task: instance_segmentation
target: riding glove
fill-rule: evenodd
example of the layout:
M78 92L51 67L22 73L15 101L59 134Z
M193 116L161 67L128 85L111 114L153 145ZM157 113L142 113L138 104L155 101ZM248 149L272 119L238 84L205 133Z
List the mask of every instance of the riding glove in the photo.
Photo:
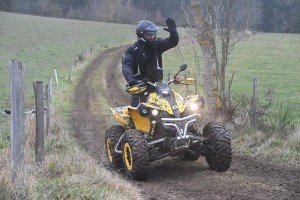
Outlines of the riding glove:
M172 18L168 18L166 21L167 27L169 28L164 28L165 31L172 32L176 32L176 26L175 22Z

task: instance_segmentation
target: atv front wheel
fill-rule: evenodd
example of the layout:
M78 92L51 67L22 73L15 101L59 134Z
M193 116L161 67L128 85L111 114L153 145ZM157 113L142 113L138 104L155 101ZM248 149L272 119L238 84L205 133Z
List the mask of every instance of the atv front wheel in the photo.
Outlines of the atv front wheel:
M125 131L123 127L119 125L113 125L105 131L105 139L106 153L110 166L110 167L119 169L119 168L123 167L122 154L120 153L115 152L115 148L120 138Z
M231 141L229 135L229 134L226 129L221 123L215 122L208 122L203 129L203 136L205 137L210 137L202 143L205 145L209 145L212 149L212 153L209 155L205 156L207 162L210 168L216 171L223 172L228 170L231 164L232 158L232 152Z
M122 148L124 168L125 168L127 174L131 179L136 180L146 180L148 176L149 159L148 150L146 143L146 141L142 133L139 131L135 129L131 129L127 131L125 136L124 136Z

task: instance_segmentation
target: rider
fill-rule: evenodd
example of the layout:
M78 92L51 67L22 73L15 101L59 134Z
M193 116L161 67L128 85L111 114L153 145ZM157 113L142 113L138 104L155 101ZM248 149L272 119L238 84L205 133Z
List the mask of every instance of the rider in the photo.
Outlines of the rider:
M163 28L170 33L169 37L164 39L155 37L159 29L153 22L145 20L139 22L136 27L136 33L138 41L126 50L122 65L122 72L125 79L128 83L130 87L131 86L142 83L142 80L148 79L151 83L162 81L163 77L162 64L162 53L178 45L179 37L177 31L175 22L171 17L166 20L167 28ZM137 94L136 95L132 94L131 97L131 106L137 107L140 101L144 102L146 100L145 97Z

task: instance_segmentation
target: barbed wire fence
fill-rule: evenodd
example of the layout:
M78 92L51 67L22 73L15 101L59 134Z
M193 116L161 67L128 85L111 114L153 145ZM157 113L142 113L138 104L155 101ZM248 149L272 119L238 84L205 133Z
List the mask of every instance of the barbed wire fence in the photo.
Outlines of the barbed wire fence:
M36 135L35 156L35 160L39 167L43 165L45 153L44 154L45 148L44 141L50 132L50 126L51 106L53 91L52 87L53 83L50 76L44 90L43 81L39 81L33 82L33 87L35 99L35 108L24 112L24 78L25 64L11 59L9 62L10 73L12 78L10 83L11 87L11 102L10 109L0 109L0 116L5 117L9 115L11 116L10 126L11 130L10 132L11 148L11 179L12 185L17 193L22 196L24 193L24 153L25 140L24 127L24 114L35 114L36 124ZM92 45L87 48L86 53L75 54L74 62L70 69L68 80L71 81L72 71L78 64L80 58L81 64L84 59L92 55L93 51ZM54 72L56 89L59 90L59 74L55 68ZM107 44L99 47L107 48ZM46 114L46 127L44 120ZM43 104L45 100L47 104Z

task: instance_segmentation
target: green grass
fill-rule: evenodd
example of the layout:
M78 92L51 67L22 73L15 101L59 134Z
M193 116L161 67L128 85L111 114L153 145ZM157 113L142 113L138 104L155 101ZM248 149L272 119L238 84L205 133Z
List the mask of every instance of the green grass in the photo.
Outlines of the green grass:
M53 69L57 69L59 77L59 91L53 86L54 92L52 105L51 126L51 133L45 141L45 161L42 168L36 165L34 149L35 143L35 119L26 114L25 131L25 156L26 164L25 191L27 199L113 199L122 198L133 199L137 195L127 183L122 182L114 175L106 171L78 145L68 124L68 116L72 107L71 100L73 96L73 91L77 81L86 66L98 55L105 49L104 44L108 47L123 45L129 43L135 29L135 26L99 23L39 17L0 12L0 82L1 86L0 95L0 110L9 109L9 71L7 66L8 60L15 59L25 63L25 111L32 109L33 103L32 81L43 80L46 84L51 75L55 84ZM0 172L0 199L12 199L14 193L11 188L10 180L8 175L10 169L9 156L10 115L0 117L0 128L1 132L0 147L2 166ZM68 81L69 69L73 61L75 54L84 53L92 43L94 54L77 66L72 75L72 81ZM116 34L120 28L124 34Z
M59 78L62 72L68 72L74 60L75 54L86 53L87 49L92 45L94 49L103 46L111 47L116 45L127 44L135 40L135 26L129 25L115 24L83 21L41 17L0 12L0 83L1 87L0 94L0 108L9 106L10 85L8 64L9 60L16 60L25 64L25 99L32 98L32 82L39 80L46 82L50 76L54 77L54 69L57 69Z
M257 77L259 81L259 87L262 88L267 85L270 85L274 87L276 91L276 96L280 99L286 99L300 102L300 97L298 94L300 90L297 83L300 73L298 70L300 66L300 59L299 55L300 49L300 34L282 34L258 33L243 41L233 52L230 57L227 69L228 74L233 68L236 72L233 89L236 93L242 93L246 92L251 93L252 89L252 81L254 77Z
M0 92L0 109L9 108L10 85L8 64L9 60L16 60L25 64L25 99L32 99L33 95L32 82L40 80L46 82L50 76L54 77L54 69L57 69L59 78L61 78L63 72L68 75L69 69L73 62L76 54L86 53L87 49L92 45L93 49L123 45L130 44L136 41L135 29L135 25L131 25L107 23L51 18L0 12L0 83L1 87ZM162 30L157 35L165 37L169 34ZM180 30L182 37L186 35Z
M262 96L265 91L267 86L271 86L275 92L275 100L281 102L288 102L294 105L294 110L296 114L297 122L300 125L300 88L298 83L300 74L299 68L300 66L300 34L282 34L262 33L258 33L243 41L233 52L230 57L227 69L227 77L230 78L232 70L236 71L234 78L232 89L235 94L244 94L253 95L253 87L252 83L255 76L258 80L258 94Z
M257 76L258 82L258 94L260 97L266 92L268 85L275 90L275 100L281 102L288 102L294 105L294 110L296 113L297 123L300 124L300 88L298 83L300 74L299 68L300 66L300 34L285 34L263 33L257 33L241 42L229 57L228 64L226 68L227 85L234 69L235 73L232 86L233 93L237 95L245 95L252 96L253 92L253 78ZM184 62L188 64L188 70L191 70L192 76L196 76L199 85L200 93L203 94L202 83L203 85L203 80L202 76L204 67L201 58L199 58L200 66L200 74L196 73L197 63L195 60L194 48L199 56L201 56L201 50L197 42L184 42L181 40L179 45L176 49L180 51L183 56L183 61L180 60L177 55L175 49L169 51L163 54L164 58L164 78L166 81L168 72L172 72L171 75L175 73L179 68L180 64ZM180 74L182 78L184 73Z
M97 49L93 56L102 52L106 44L108 48L119 45L132 44L135 40L135 25L126 25L48 18L0 12L0 110L9 109L10 105L10 87L8 61L14 59L25 63L25 91L26 111L31 110L34 102L33 97L32 82L41 80L47 83L50 76L54 79L54 68L58 71L60 91L55 91L53 105L57 112L53 112L52 131L58 134L48 139L46 144L47 160L43 171L34 166L34 140L29 139L26 153L30 154L28 162L34 169L29 169L30 175L26 180L26 188L34 199L40 199L52 190L50 199L61 198L88 199L103 194L103 198L112 193L117 196L122 195L115 191L117 185L97 177L93 173L102 176L97 165L77 144L67 126L68 115L72 107L70 101L74 87L84 68L73 72L73 81L67 81L69 69L73 62L75 54L85 53L87 47L93 46L93 49ZM270 34L258 33L243 41L230 56L227 74L229 79L233 68L236 72L233 83L233 93L252 95L252 83L253 77L257 77L259 81L259 93L262 94L265 85L272 85L275 89L277 101L289 101L300 105L299 87L297 83L299 74L300 59L299 55L300 47L300 35L284 34ZM282 154L287 157L299 156L299 135L285 140L278 138L269 139L265 134L243 129L242 133L237 132L233 134L234 143L240 145L244 151L252 154L264 152L274 152L288 146L287 150ZM197 72L197 63L194 56L194 49L201 56L199 45L195 42L184 43L181 39L179 47L166 52L163 56L164 80L166 80L169 71L173 75L177 72L181 63L187 63L192 76L197 78L199 94L203 94L201 85L202 81L203 65L200 58L200 73ZM0 145L1 159L6 162L0 172L1 178L6 177L9 170L9 131L9 116L0 117L0 130L1 134ZM7 179L1 179L0 184L0 190L7 189ZM34 131L31 123L31 127L26 127L26 131L33 137ZM300 106L294 108L298 113L298 119L300 119ZM158 34L165 37L167 34L163 30ZM179 29L181 38L187 35ZM54 177L56 173L62 173L62 177ZM99 104L105 104L104 99L99 99ZM185 91L185 87L178 88L181 93ZM182 56L182 60L178 58L178 51ZM251 147L258 148L262 151L257 151ZM89 63L88 62L84 61L84 67ZM82 183L75 182L83 179ZM91 160L82 160L78 158L83 158ZM182 78L184 73L179 74ZM86 163L89 163L86 169Z
M284 162L288 159L292 163L299 159L299 147L300 135L292 132L295 124L300 124L300 88L298 82L300 74L299 70L300 64L300 34L281 34L257 33L248 38L246 38L232 53L229 57L228 65L226 69L227 83L235 69L235 75L233 81L232 90L235 96L241 96L246 94L250 100L253 93L253 78L258 77L258 97L261 98L266 93L268 85L275 90L275 95L272 107L270 110L272 119L268 119L270 126L266 133L244 127L232 131L232 136L234 149L238 149L239 152L253 156L260 156L279 157L275 162ZM183 62L187 63L193 77L197 77L199 94L203 94L203 89L201 85L203 81L202 76L196 73L197 63L195 57L194 49L196 49L197 54L201 56L201 50L196 41L192 42L184 42L181 40L179 45L176 50L172 49L164 54L164 78L166 81L168 72L172 72L171 75L179 69L179 65ZM183 61L177 57L176 51L180 51L183 56ZM200 73L203 74L203 64L200 57ZM183 95L186 87L180 87L179 90Z

